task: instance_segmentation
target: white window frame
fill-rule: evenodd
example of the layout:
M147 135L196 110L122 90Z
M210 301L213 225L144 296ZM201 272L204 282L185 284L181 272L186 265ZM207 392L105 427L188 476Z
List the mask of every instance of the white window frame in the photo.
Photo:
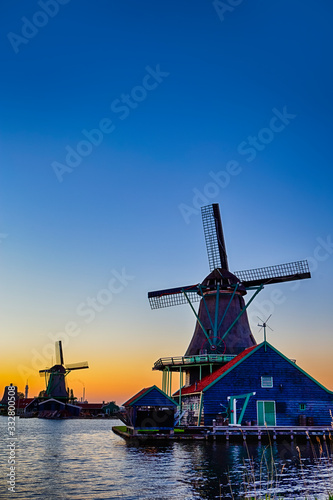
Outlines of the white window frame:
M261 388L273 388L273 377L271 376L261 376ZM266 379L266 383L265 384L264 379ZM269 385L266 384L268 383Z

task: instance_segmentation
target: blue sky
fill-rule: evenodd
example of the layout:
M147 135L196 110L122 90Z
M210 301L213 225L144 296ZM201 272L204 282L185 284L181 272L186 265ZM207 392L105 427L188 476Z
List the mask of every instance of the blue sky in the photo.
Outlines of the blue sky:
M31 367L32 349L42 351L50 332L60 332L70 320L82 327L78 338L71 338L66 351L71 360L91 359L89 394L96 394L92 380L100 382L106 369L113 373L108 399L118 393L125 398L139 388L129 374L128 363L145 382L157 382L150 365L159 357L184 353L195 325L191 313L185 306L161 311L150 311L146 296L148 291L201 281L209 271L198 205L220 203L230 267L233 271L310 258L314 277L293 290L292 285L280 285L285 300L274 308L271 324L275 331L269 340L328 386L333 372L327 365L332 344L331 292L333 251L330 245L333 219L331 150L332 116L332 4L326 1L225 1L228 11L212 1L158 2L62 0L21 2L3 1L1 8L1 202L0 230L2 326L1 349L8 360L6 375L20 382L18 364ZM104 289L116 270L120 274L124 268L131 278L88 325L77 314L77 306ZM253 307L253 331L256 336L255 312L265 312L264 301L271 301L272 290L267 286ZM103 132L94 132L95 144L81 142L103 123ZM74 150L82 153L72 164L66 161L66 155ZM130 361L118 366L120 352ZM127 389L121 392L121 383L128 377ZM30 375L32 387L41 384Z

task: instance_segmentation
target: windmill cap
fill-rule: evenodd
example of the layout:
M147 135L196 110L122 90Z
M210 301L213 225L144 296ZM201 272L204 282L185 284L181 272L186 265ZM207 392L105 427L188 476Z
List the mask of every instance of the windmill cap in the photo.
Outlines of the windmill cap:
M242 285L240 281L234 274L229 271L225 269L220 268L216 268L205 278L201 284L204 287L206 287L211 290L216 290L218 284L220 285L220 289L223 290L234 291L235 286L238 284L237 293L244 295L247 293L246 288ZM206 291L209 292L209 290Z
M63 365L62 365L57 364L53 366L47 371L51 372L66 373L66 370Z

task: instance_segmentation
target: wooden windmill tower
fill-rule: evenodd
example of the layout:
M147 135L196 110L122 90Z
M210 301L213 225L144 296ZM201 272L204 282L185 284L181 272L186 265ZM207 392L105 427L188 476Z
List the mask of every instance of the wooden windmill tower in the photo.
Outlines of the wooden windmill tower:
M76 370L89 368L88 362L69 364L65 366L61 341L56 341L55 346L56 364L50 368L48 368L39 371L40 375L45 377L46 383L46 397L60 400L66 402L69 398L66 387L65 378L71 371Z
M171 393L171 375L173 371L186 372L186 385L192 384L230 360L245 349L257 344L250 330L246 309L265 285L303 279L311 277L307 261L300 261L274 266L230 273L219 208L218 204L203 206L201 210L210 270L210 274L199 284L151 292L147 294L152 309L188 303L196 316L196 323L193 336L183 357L163 358L155 362L153 369L163 371L162 389L169 394ZM244 297L250 289L255 292L245 305ZM193 302L201 301L197 313L193 306Z

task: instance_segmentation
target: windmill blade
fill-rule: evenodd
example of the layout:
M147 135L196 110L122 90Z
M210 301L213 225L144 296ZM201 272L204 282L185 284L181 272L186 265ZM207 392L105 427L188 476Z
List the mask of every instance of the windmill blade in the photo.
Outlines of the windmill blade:
M67 364L65 368L67 369L65 370L69 370L71 371L80 369L84 369L89 368L88 363L87 361L83 361L85 362L75 363Z
M219 207L218 203L202 207L201 208L202 218L205 238L210 270L212 271L217 268L221 268L229 270L226 249L223 232Z
M307 260L303 260L279 265L255 269L243 271L238 271L234 273L240 280L245 287L259 286L261 285L278 283L291 281L310 278L311 276Z
M62 348L62 341L56 341L55 344L56 363L56 365L63 365L64 363L63 353Z
M45 376L45 373L49 373L50 372L50 368L45 368L47 369L39 370L39 373L42 378L43 377Z
M185 290L186 294L191 301L191 302L195 302L200 301L201 297L198 295L199 285L194 285L163 290L150 292L148 294L148 298L151 308L151 309L155 309L173 306L176 305L187 304L188 302L184 293Z

